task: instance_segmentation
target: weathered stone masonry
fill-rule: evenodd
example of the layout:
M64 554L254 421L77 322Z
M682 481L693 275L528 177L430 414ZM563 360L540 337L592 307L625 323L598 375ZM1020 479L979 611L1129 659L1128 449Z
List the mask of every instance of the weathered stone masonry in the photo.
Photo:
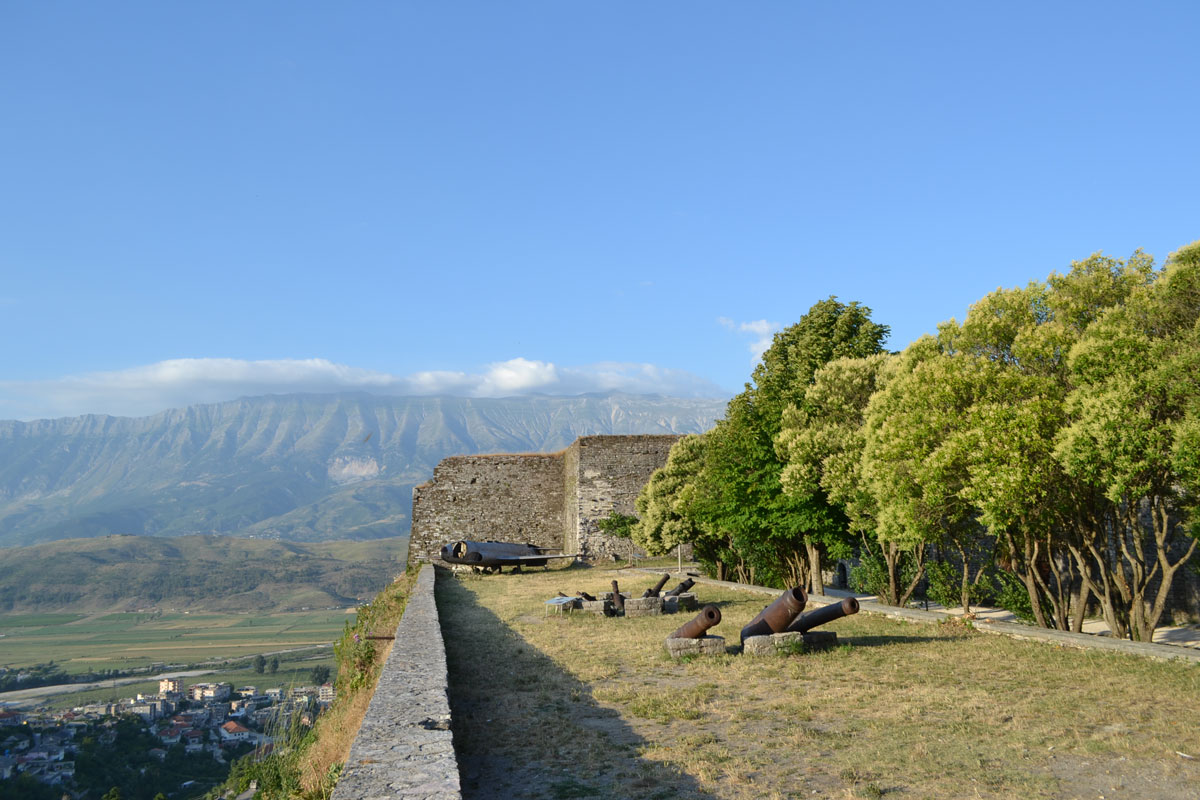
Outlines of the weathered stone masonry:
M413 518L409 558L423 560L433 560L442 544L459 539L527 542L546 547L563 547L562 515L565 507L562 454L509 455L456 456L444 459L435 469L433 480L413 490Z
M428 564L422 568L395 633L395 642L384 666L363 721L351 747L346 764L331 800L460 800L459 772L452 739L446 656L434 594L435 568Z
M569 508L563 545L569 552L577 552L588 558L628 557L632 551L632 542L603 535L595 521L605 518L614 510L621 514L636 515L635 501L640 491L655 470L664 465L671 447L681 436L642 436L608 436L580 437L568 449L567 463L573 465L571 492L567 493L567 501L574 506Z
M671 446L681 437L672 435L641 435L637 436L589 436L579 438L564 451L553 454L514 454L450 457L436 467L432 481L414 488L410 560L434 560L442 544L459 539L515 541L557 548L591 558L629 557L633 543L603 535L595 523L614 510L623 514L635 515L635 498L654 470L664 465Z

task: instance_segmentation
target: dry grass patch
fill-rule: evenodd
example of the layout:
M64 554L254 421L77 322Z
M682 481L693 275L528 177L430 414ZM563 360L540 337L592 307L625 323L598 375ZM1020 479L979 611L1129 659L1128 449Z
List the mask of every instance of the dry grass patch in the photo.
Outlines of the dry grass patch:
M1200 783L1200 763L1175 754L1200 755L1200 669L1190 665L1055 647L982 634L966 626L912 624L861 614L826 626L838 633L841 646L828 652L770 657L728 655L675 662L663 648L663 639L688 618L684 615L611 619L584 614L546 615L543 603L557 592L605 591L614 578L635 595L656 582L652 575L576 566L520 575L442 577L439 596L454 688L451 696L466 797L561 797L546 779L565 775L577 792L596 790L598 797L680 798L835 797L1045 798L1115 796L1137 798L1188 797ZM712 631L737 646L739 628L770 601L770 597L700 585L699 600L719 604L724 621Z

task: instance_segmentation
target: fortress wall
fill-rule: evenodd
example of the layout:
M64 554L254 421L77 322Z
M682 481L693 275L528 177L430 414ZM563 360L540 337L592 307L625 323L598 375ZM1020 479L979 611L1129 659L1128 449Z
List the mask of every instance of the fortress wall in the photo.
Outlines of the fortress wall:
M395 634L395 641L332 796L332 800L361 800L365 798L389 798L396 800L457 800L461 797L458 765L452 740L446 656L434 595L435 567L423 565Z
M427 561L437 559L440 546L459 539L525 542L578 554L589 559L629 558L633 551L633 542L604 535L596 523L613 512L636 516L635 499L653 472L665 464L671 446L681 437L674 435L584 436L558 454L504 454L449 457L438 464L432 480L414 489L409 560Z
M563 525L562 540L563 553L580 553L580 545L577 533L579 525L579 510L577 501L579 461L579 449L576 441L563 452L563 467L564 483L562 521Z
M544 454L457 456L444 459L435 469L433 480L413 489L412 530L409 547L410 560L434 560L445 543L460 539L513 541L555 548L563 547L564 511L567 505L564 495L563 454Z
M628 558L634 549L631 541L607 536L600 531L595 521L605 518L614 510L620 514L636 515L635 502L640 491L654 471L665 464L670 447L682 437L675 435L633 435L629 436L588 436L577 439L568 449L567 462L572 465L571 472L575 490L566 494L573 501L574 528L574 546L571 550L591 559Z

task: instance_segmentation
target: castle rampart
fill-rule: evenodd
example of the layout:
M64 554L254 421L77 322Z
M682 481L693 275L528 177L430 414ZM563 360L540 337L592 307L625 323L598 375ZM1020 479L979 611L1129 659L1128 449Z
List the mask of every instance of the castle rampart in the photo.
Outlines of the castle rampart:
M434 561L442 544L459 539L515 541L557 548L589 558L629 557L633 543L602 534L596 523L614 511L633 516L636 497L654 470L664 465L671 446L681 437L673 435L581 436L565 450L555 454L512 454L457 456L444 459L435 469L432 480L414 489L409 560Z

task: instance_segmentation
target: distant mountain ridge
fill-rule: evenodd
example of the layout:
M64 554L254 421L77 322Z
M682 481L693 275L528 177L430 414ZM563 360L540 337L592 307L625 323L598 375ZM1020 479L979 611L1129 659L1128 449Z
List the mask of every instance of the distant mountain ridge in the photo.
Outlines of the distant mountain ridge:
M695 433L707 430L724 411L725 401L618 394L565 397L530 396L507 398L404 397L348 394L264 396L174 410L143 418L88 416L27 422L0 421L0 547L116 534L166 536L209 534L304 541L393 537L408 534L412 487L428 479L440 459L450 455L495 452L551 452L563 449L579 436L601 434Z

